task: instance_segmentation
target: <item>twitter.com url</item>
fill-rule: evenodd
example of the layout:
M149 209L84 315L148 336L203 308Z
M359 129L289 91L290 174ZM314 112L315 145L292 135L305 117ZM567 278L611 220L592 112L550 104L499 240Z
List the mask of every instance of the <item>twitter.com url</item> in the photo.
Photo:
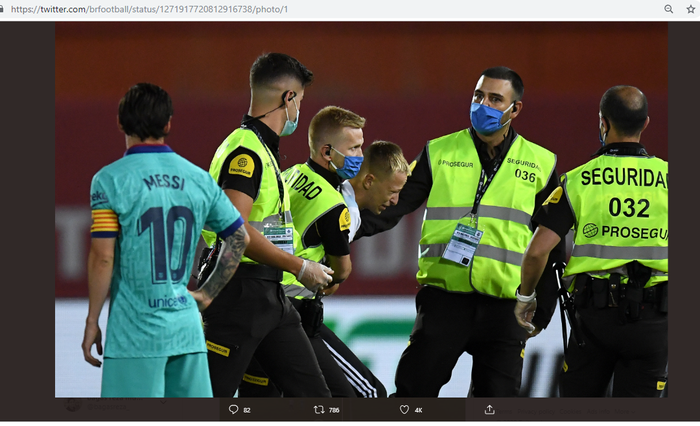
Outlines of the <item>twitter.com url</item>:
M287 5L279 6L245 5L167 5L147 6L119 5L109 6L96 5L98 6L81 6L77 7L63 6L10 6L10 13L31 14L147 14L251 14L255 15L264 14L287 14Z

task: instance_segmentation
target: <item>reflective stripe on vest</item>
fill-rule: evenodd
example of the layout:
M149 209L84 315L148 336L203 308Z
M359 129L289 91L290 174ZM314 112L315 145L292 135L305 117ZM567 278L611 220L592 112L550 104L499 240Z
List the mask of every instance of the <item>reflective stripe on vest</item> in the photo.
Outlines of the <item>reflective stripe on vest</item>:
M576 219L576 226L572 254L563 276L614 270L636 260L655 271L646 286L650 286L668 280L668 162L654 157L602 155L565 174L562 179L566 195L565 199L569 202Z
M590 244L576 245L576 255L580 257L591 257L601 259L618 259L655 260L661 260L668 259L668 247L618 247Z
M497 261L514 265L519 267L521 265L523 254L516 252L491 246L480 244L476 253L480 257L492 259ZM420 247L422 257L441 257L447 246L447 244L437 244L425 245L421 244Z
M310 299L314 297L315 293L309 290L296 280L294 276L288 272L284 272L285 277L281 285L283 289L286 296L291 297L302 299ZM292 276L291 280L287 276ZM290 281L294 280L293 282Z
M290 197L290 207L295 220L295 228L301 236L301 243L297 247L295 255L312 261L319 262L325 257L325 249L322 245L307 247L303 241L306 234L319 217L336 207L345 203L341 193L335 188L322 176L317 173L307 164L303 163L291 167L283 173L283 180ZM287 297L310 298L314 297L314 293L306 289L296 278L293 274L284 271L282 283Z
M518 223L529 226L532 217L529 213L506 207L489 206L481 204L478 211L479 217L486 217L512 221ZM466 207L432 207L426 208L426 213L425 218L429 220L457 220L467 215L471 211L472 206Z
M218 182L222 167L231 167L224 162L231 152L240 147L245 147L257 155L263 167L259 192L254 200L248 220L249 224L262 233L264 224L280 221L279 212L279 203L280 197L275 170L276 159L270 157L266 148L252 130L238 128L227 137L218 148L211 163L209 171L210 175ZM289 196L285 188L283 214L285 223L293 223L292 216L289 206ZM202 235L207 245L211 246L216 238L214 232L203 230ZM258 263L247 257L242 256L241 263ZM295 245L298 241L298 235L295 234Z
M266 217L261 221L250 221L249 219L249 224L257 230L262 233L264 228L264 225L268 223L275 223L279 221L279 214L275 213L274 215ZM285 211L284 214L285 218L285 222L288 223L292 222L292 215L290 211Z
M523 254L532 235L530 227L531 214L535 209L535 197L546 185L554 170L556 155L518 136L514 141L479 205L476 227L484 233L469 268L441 258L458 222L468 224L468 220L462 218L471 211L481 173L481 165L478 154L468 129L430 141L428 145L428 154L433 182L428 199L421 232L418 280L419 284L436 286L452 292L478 292L504 298L515 298L515 291L520 281L520 266Z

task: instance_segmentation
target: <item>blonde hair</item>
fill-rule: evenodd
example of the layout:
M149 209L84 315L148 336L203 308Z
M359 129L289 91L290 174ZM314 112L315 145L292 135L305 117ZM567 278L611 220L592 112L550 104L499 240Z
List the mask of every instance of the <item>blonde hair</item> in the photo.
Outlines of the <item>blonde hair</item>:
M309 145L312 156L324 145L328 144L343 128L348 127L356 129L362 129L365 125L366 119L348 110L335 106L326 106L319 111L313 118L310 124L308 133L309 139Z
M410 176L410 168L408 163L403 155L402 150L397 144L386 141L378 140L369 145L364 151L364 159L362 164L360 173L370 173L378 177L382 178L390 176L395 173L400 172Z

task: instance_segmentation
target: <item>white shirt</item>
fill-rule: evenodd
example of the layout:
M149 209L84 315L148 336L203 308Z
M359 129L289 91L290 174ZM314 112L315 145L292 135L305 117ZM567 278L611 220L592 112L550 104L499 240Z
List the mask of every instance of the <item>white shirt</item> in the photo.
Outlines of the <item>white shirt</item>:
M355 199L355 193L354 189L348 180L344 180L341 185L341 193L349 210L351 221L349 232L349 242L352 242L356 233L360 226L361 222L360 212Z

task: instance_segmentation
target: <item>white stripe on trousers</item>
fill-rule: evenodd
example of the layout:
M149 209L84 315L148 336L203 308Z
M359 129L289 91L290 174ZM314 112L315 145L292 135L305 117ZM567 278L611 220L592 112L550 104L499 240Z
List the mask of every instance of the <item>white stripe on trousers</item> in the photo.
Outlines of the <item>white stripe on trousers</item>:
M324 340L322 339L324 343L328 348L334 358L343 371L350 384L362 394L366 398L378 398L377 391L365 377L363 376L349 363Z

